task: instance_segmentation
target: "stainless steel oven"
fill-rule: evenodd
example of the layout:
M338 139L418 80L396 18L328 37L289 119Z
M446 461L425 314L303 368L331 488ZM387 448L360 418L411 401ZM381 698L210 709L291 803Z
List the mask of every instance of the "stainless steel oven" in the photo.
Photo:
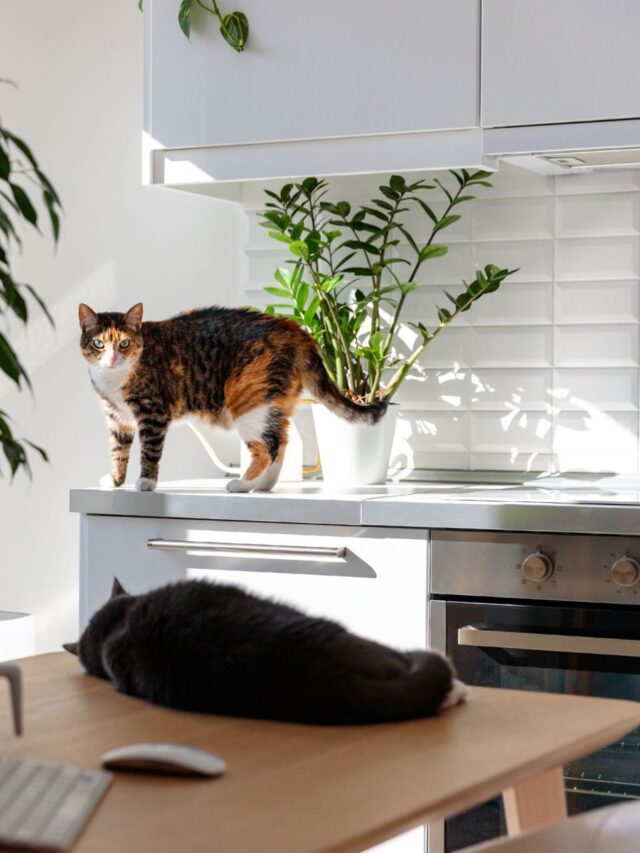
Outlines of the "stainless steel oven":
M461 677L467 684L640 700L640 540L615 537L462 533L434 533L431 543L430 616L430 645L448 653ZM569 812L573 813L640 796L640 729L604 750L576 761L564 769ZM428 853L448 853L504 833L505 828L501 802L498 798L471 810L430 831Z

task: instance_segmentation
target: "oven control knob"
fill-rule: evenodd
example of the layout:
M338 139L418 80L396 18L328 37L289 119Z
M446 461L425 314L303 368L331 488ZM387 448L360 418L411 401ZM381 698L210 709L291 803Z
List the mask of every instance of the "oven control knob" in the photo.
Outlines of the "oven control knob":
M521 569L523 574L526 579L534 582L541 582L548 579L553 574L554 568L552 560L545 554L541 552L535 552L527 556L522 563Z
M623 557L615 562L611 569L611 576L614 583L619 586L624 587L631 587L636 585L640 579L640 564L635 560L629 557Z

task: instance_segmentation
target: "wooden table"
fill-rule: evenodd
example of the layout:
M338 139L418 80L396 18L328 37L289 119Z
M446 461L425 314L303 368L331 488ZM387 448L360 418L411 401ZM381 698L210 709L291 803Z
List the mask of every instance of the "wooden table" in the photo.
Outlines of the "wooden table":
M361 850L429 820L453 814L509 789L506 799L512 831L562 818L564 811L560 765L606 745L640 724L640 703L482 688L472 688L469 701L431 720L364 727L325 728L189 714L167 710L117 694L107 682L84 675L76 659L61 652L22 660L26 710L24 738L12 737L8 697L0 694L0 752L96 767L100 754L124 743L159 740L185 743L215 751L229 763L226 775L213 780L119 774L73 851L77 853L205 853L334 853Z

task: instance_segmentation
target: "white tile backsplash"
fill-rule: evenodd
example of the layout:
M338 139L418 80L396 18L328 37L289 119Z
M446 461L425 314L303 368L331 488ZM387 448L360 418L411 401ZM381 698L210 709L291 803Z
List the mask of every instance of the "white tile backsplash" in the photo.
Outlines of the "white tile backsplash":
M432 329L437 322L434 302L446 307L445 289L458 294L462 279L471 280L475 268L493 263L521 269L495 293L485 297L431 344L397 398L402 407L392 460L396 470L419 468L542 471L606 471L640 474L639 443L640 401L640 171L615 171L548 177L505 164L492 179L494 190L477 190L477 200L457 210L464 218L439 236L450 247L447 256L424 264L423 289L413 296L409 320L422 320ZM247 224L246 303L262 306L276 299L260 293L287 254L256 224L261 194L253 187ZM336 180L334 197L366 199L368 187L375 192L380 180L361 177ZM407 327L401 333L398 350L407 353L415 334ZM422 221L418 215L411 220L411 228L420 227ZM408 253L407 245L397 247L400 255Z
M559 410L583 410L591 406L603 411L637 411L639 396L638 369L634 368L602 368L560 368L554 371L553 381L550 385L550 395L553 399L553 405Z
M639 328L637 324L621 325L556 325L555 330L555 364L560 367L637 366L639 350Z
M562 324L585 323L627 323L639 320L640 282L633 279L623 279L606 282L594 281L559 281L552 286L555 299L555 321Z
M527 198L499 199L480 199L475 203L471 220L473 228L472 233L474 239L479 241L526 240L553 237L554 215L554 199L550 197L531 197Z
M552 367L553 349L553 331L552 326L491 326L476 327L472 328L473 354L473 365L480 367L543 367Z
M597 237L604 235L634 235L640 232L640 196L635 193L603 193L594 198L586 195L564 196L556 200L556 235L560 237L592 236Z
M613 237L599 237L558 239L556 251L556 280L593 280L629 278L640 278L639 239L635 236Z

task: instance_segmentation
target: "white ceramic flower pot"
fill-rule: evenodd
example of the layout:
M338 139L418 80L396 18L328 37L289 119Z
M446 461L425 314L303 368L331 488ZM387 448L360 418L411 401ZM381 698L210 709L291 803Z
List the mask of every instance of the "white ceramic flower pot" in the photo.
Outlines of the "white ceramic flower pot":
M347 486L378 485L386 482L391 450L399 407L392 404L380 422L374 425L352 423L334 414L323 405L313 404L312 409L314 423L321 461L324 481L331 485Z

